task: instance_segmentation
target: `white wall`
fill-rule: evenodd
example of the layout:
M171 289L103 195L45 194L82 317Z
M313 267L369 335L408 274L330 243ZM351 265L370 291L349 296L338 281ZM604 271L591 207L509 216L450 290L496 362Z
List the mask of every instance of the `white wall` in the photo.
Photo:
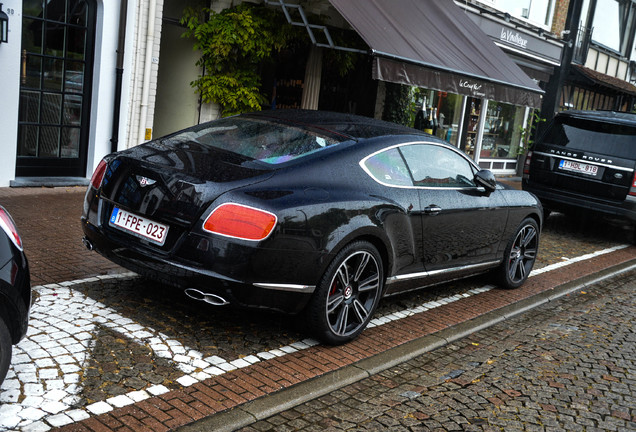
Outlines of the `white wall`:
M103 157L111 151L111 144L115 91L117 46L119 31L119 14L120 2L111 0L98 0L93 78L93 89L91 105L91 115L86 177L90 177L94 169ZM135 0L129 0L126 31L126 42L125 49L122 99L119 130L119 148L124 148L125 139L128 126L126 121L127 117L128 107L126 100L131 73L130 65L132 61L135 24Z
M147 141L139 130L148 128L152 129L153 124L155 104L162 24L163 0L153 0L155 13L153 18L149 20L150 0L137 0L134 5L129 3L129 8L133 8L135 12L135 32L128 35L133 44L134 55L129 68L132 74L128 76L127 82L129 86L126 99L128 103L127 122L129 126L127 133L123 138L124 142L120 143L120 149L128 148ZM147 56L148 36L148 26L150 22L154 27L154 36L150 44L151 53ZM144 89L147 93L147 100L144 100ZM150 67L150 71L146 71L146 64ZM143 119L140 118L145 110L145 115Z
M2 92L0 99L0 130L2 134L0 141L0 187L9 186L10 181L14 179L17 150L18 114L19 99L20 59L22 23L22 0L3 0L3 11L9 16L9 25L8 42L0 44L0 80Z
M110 152L113 120L115 74L120 2L111 0L98 0L95 45L95 60L93 74L89 142L86 173L86 178L90 176L102 157ZM20 80L22 9L22 0L3 0L3 9L9 16L9 30L8 43L0 45L0 79L3 94L0 100L0 129L3 133L0 142L0 187L7 187L14 178L17 153L19 92ZM122 99L120 129L120 148L126 148L125 139L128 128L127 122L129 106L126 102L129 91L129 84L132 74L131 66L133 56L136 0L129 0Z

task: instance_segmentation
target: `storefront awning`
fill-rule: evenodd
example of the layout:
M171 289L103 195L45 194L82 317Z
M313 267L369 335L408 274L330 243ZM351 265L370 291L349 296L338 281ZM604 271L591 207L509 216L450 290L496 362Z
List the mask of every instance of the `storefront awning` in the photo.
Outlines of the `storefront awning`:
M530 107L540 108L542 90L499 48L489 38L452 0L423 1L419 0L328 0L368 44L374 56L373 71L374 79L422 87Z

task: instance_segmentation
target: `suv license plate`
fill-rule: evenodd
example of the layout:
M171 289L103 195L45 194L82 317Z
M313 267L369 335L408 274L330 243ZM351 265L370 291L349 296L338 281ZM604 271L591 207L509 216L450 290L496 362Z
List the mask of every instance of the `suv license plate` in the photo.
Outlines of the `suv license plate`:
M109 220L110 225L125 231L142 238L147 239L156 244L163 245L167 235L169 227L165 225L131 213L115 207Z
M598 166L584 163L577 162L566 160L561 160L559 166L560 169L572 172L575 172L593 176L596 176L598 172Z

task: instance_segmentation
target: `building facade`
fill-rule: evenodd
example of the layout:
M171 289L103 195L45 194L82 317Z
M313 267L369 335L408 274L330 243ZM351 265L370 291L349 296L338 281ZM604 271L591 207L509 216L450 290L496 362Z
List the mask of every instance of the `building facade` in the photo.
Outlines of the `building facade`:
M570 12L573 23L571 29L564 29L570 33L573 44L572 59L565 82L561 88L561 93L558 103L558 110L577 109L593 110L606 109L622 111L633 111L636 103L636 87L630 83L634 78L636 64L629 62L634 56L634 38L636 34L636 2L620 0L570 0Z
M159 1L49 0L9 0L4 2L3 7L9 18L8 42L0 44L0 77L4 80L7 90L0 122L4 132L0 148L0 186L40 184L84 184L102 157L115 149L127 148L144 140L141 131L152 126L160 46L161 19L163 3Z
M565 31L572 7L569 0L499 0L426 2L419 0L400 0L409 10L393 11L388 3L378 2L374 11L369 4L338 0L301 1L279 0L263 2L285 14L294 24L307 26L307 49L281 58L281 65L263 72L271 107L294 107L332 110L381 117L388 83L397 83L417 87L428 112L435 115L435 134L468 152L483 167L505 175L516 172L518 155L523 152L523 132L533 111L547 100L542 94L556 78L570 39ZM0 143L0 185L83 184L104 155L219 116L218 106L202 103L190 84L200 73L191 41L181 37L183 29L179 23L184 7L200 5L200 0L5 0L2 7L9 20L8 40L0 44L0 76L5 83L5 101L0 118L4 138ZM636 54L633 43L633 2L610 0L570 0L586 8L573 51L573 72L568 72L557 109L584 106L629 109ZM331 28L355 33L369 46L357 54L355 68L344 78L330 69L328 50L346 49L325 38ZM609 7L615 7L620 36L595 31L594 11ZM395 27L389 41L378 39L377 25ZM239 1L213 0L210 7L218 11L235 5ZM322 25L302 23L301 15L323 17ZM592 96L592 92L613 94L612 104ZM371 17L364 20L354 7L366 7ZM577 67L592 77L576 78Z
M560 19L558 2L551 0L523 0L515 1L493 0L457 2L488 37L544 91L561 64L564 43L554 31L554 23ZM464 140L476 142L474 158L480 166L500 174L515 174L520 166L519 161L527 149L526 139L536 107L509 106L494 100L483 99L470 102L485 109L478 110L469 124L477 125L473 133L468 132Z

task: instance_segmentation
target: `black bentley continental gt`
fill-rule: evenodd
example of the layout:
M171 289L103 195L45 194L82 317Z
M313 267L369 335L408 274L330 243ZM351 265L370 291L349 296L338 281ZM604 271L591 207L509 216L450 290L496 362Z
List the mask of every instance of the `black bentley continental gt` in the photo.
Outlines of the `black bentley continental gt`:
M517 288L527 279L537 256L543 211L534 195L499 185L491 172L482 170L461 151L438 139L409 128L364 117L319 111L275 110L232 117L202 124L105 157L95 171L86 195L82 219L85 244L111 260L142 275L184 289L187 295L213 304L268 308L293 313L303 312L314 335L325 343L338 344L354 339L368 324L381 297L491 270L503 288Z

